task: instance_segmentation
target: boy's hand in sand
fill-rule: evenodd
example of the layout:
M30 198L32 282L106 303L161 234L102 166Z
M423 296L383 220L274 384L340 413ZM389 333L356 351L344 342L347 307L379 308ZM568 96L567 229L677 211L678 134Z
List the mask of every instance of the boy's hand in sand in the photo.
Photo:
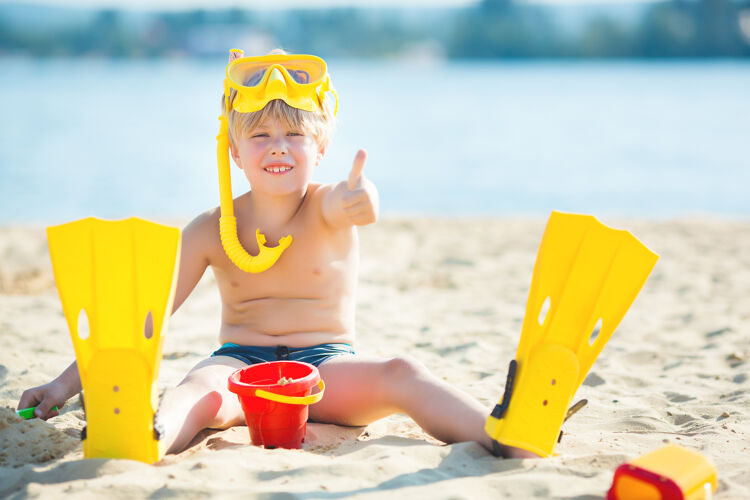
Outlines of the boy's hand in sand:
M61 384L56 381L47 384L29 389L23 392L18 404L18 410L36 406L34 413L36 417L45 420L58 415L60 411L52 410L53 406L62 407L67 400L67 389Z
M46 420L59 414L58 410L52 410L53 407L61 408L72 396L81 391L81 384L76 362L74 361L56 378L50 383L29 389L23 392L18 404L18 410L29 408L35 406L37 407L34 413L36 417Z

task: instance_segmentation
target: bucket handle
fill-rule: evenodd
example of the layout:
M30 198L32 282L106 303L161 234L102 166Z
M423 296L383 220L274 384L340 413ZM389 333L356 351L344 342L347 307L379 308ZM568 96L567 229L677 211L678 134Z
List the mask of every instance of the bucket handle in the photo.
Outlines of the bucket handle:
M325 388L325 385L322 378L317 385L320 390L318 393L302 397L289 396L277 394L259 389L255 391L255 396L262 398L281 403L300 405L308 405L316 403L322 399Z

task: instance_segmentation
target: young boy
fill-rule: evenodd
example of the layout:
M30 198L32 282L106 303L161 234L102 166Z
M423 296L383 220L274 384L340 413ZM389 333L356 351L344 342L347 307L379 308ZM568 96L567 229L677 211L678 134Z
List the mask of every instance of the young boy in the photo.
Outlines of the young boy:
M493 443L483 430L489 410L473 398L433 376L416 360L406 357L379 359L355 355L355 293L358 270L358 243L356 226L374 223L378 216L378 194L374 184L364 176L365 150L357 151L348 180L326 186L311 181L312 173L325 154L333 119L329 103L320 95L313 112L293 107L281 99L272 99L257 112L236 112L237 90L232 90L227 101L231 157L247 178L252 189L233 200L239 239L249 254L258 255L255 229L264 234L271 247L285 235L293 235L293 242L270 268L257 274L240 270L225 253L219 233L220 210L216 208L196 217L182 232L182 248L174 311L184 302L209 266L214 273L223 304L219 340L222 347L192 368L178 386L164 393L156 418L162 429L160 447L167 453L180 453L203 428L221 429L244 424L244 416L237 397L227 390L227 379L234 371L256 362L290 359L315 363L326 384L325 398L309 408L310 420L359 427L396 412L406 413L429 434L444 442L477 441L490 451ZM19 409L37 405L36 416L46 419L59 414L50 408L61 405L82 389L75 361L51 383L26 390L19 401ZM502 449L505 456L530 456L526 451L507 447ZM295 69L284 67L296 80Z

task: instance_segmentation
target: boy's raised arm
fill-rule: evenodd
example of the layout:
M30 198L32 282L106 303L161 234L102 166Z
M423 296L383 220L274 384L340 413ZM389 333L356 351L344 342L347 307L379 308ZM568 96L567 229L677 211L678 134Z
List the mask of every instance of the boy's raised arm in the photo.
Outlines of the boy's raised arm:
M375 185L364 176L363 170L366 159L366 151L361 149L356 154L348 180L339 183L325 195L322 205L323 217L329 225L341 228L356 225L367 225L376 221L379 213L379 202L378 193Z

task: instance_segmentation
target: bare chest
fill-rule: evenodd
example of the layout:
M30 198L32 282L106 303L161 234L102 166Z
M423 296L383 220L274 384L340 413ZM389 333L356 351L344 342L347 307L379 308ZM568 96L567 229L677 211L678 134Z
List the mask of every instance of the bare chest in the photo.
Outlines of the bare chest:
M355 231L332 233L325 228L312 224L289 228L288 233L292 235L293 241L271 268L261 273L246 273L237 268L226 256L221 248L217 249L216 257L211 264L224 302L239 303L261 299L329 299L344 294L355 285L357 270L357 240ZM254 229L241 232L241 241L250 254L257 254L257 246L254 241ZM269 235L267 245L274 246L283 235Z

